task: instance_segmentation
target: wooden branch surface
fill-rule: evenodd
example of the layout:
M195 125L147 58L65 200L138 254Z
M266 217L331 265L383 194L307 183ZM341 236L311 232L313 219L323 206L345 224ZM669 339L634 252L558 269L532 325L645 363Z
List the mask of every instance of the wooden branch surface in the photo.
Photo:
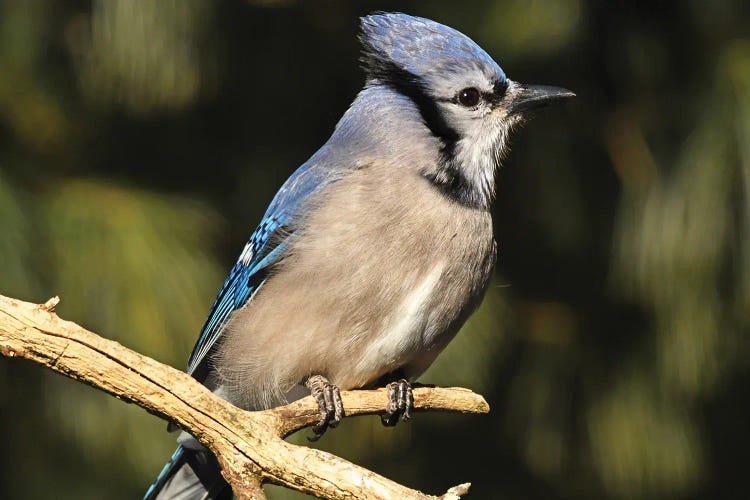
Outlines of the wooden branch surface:
M54 298L41 305L21 301L0 295L0 354L9 357L20 357L42 364L59 373L93 386L174 422L194 436L215 454L238 499L265 498L259 484L268 481L323 498L337 499L368 498L424 499L435 498L397 483L327 452L288 443L282 438L317 422L318 406L311 396L288 405L264 411L250 412L244 411L219 398L187 374L137 353L113 341L100 337L74 323L60 319L53 311L59 299ZM490 408L482 397L466 389L454 388L420 387L414 390L415 410L442 410L485 414ZM384 413L387 396L385 389L341 392L347 416ZM458 498L470 488L467 483L452 488L440 498Z

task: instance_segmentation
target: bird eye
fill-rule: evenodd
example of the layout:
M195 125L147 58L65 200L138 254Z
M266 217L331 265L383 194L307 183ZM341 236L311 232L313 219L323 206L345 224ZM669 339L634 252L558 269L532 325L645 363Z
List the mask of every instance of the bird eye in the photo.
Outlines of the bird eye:
M480 98L480 93L478 89L472 87L470 88L466 88L462 90L458 93L457 98L458 102L463 106L468 107L473 107L478 105Z

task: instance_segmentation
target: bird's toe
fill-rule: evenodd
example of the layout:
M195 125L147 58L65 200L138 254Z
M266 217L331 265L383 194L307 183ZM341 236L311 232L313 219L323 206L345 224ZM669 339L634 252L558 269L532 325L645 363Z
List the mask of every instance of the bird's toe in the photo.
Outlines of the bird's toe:
M315 376L309 377L305 383L318 404L319 410L319 416L318 423L312 428L314 435L307 438L311 441L316 441L325 433L328 428L335 428L341 421L345 415L341 397L340 390L337 386L332 384L324 377L316 374Z
M404 379L387 384L388 396L388 401L386 405L386 413L380 417L384 426L395 426L400 417L403 421L409 420L411 416L411 411L414 402L412 389L410 383Z

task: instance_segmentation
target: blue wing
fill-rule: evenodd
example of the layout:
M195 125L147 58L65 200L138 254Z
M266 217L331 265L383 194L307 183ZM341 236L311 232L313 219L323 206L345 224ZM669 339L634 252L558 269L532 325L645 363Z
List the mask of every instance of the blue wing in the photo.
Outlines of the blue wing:
M264 218L259 226L252 234L238 262L234 265L219 292L213 304L189 359L187 371L201 381L205 378L206 370L201 370L205 358L221 334L231 313L244 305L253 294L258 291L264 282L267 268L280 260L287 245L286 240L281 240L275 246L272 241L276 232L285 222L284 214L273 214Z
M252 234L243 251L220 290L212 306L189 359L187 372L200 381L204 381L209 371L208 356L223 332L232 312L244 306L264 284L270 268L284 258L294 235L295 225L305 207L305 201L312 195L337 178L331 172L307 163L299 168L285 183L276 195L258 227Z

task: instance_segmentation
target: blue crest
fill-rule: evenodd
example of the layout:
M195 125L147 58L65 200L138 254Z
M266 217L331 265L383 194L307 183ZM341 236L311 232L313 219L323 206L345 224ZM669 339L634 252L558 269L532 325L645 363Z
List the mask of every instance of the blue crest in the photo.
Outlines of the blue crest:
M466 35L454 29L431 20L399 13L383 13L362 17L360 40L363 46L362 64L369 77L377 78L394 65L400 70L405 71L416 77L421 78L435 71L452 71L459 72L463 69L477 68L499 83L505 82L506 75L496 62L478 45Z

